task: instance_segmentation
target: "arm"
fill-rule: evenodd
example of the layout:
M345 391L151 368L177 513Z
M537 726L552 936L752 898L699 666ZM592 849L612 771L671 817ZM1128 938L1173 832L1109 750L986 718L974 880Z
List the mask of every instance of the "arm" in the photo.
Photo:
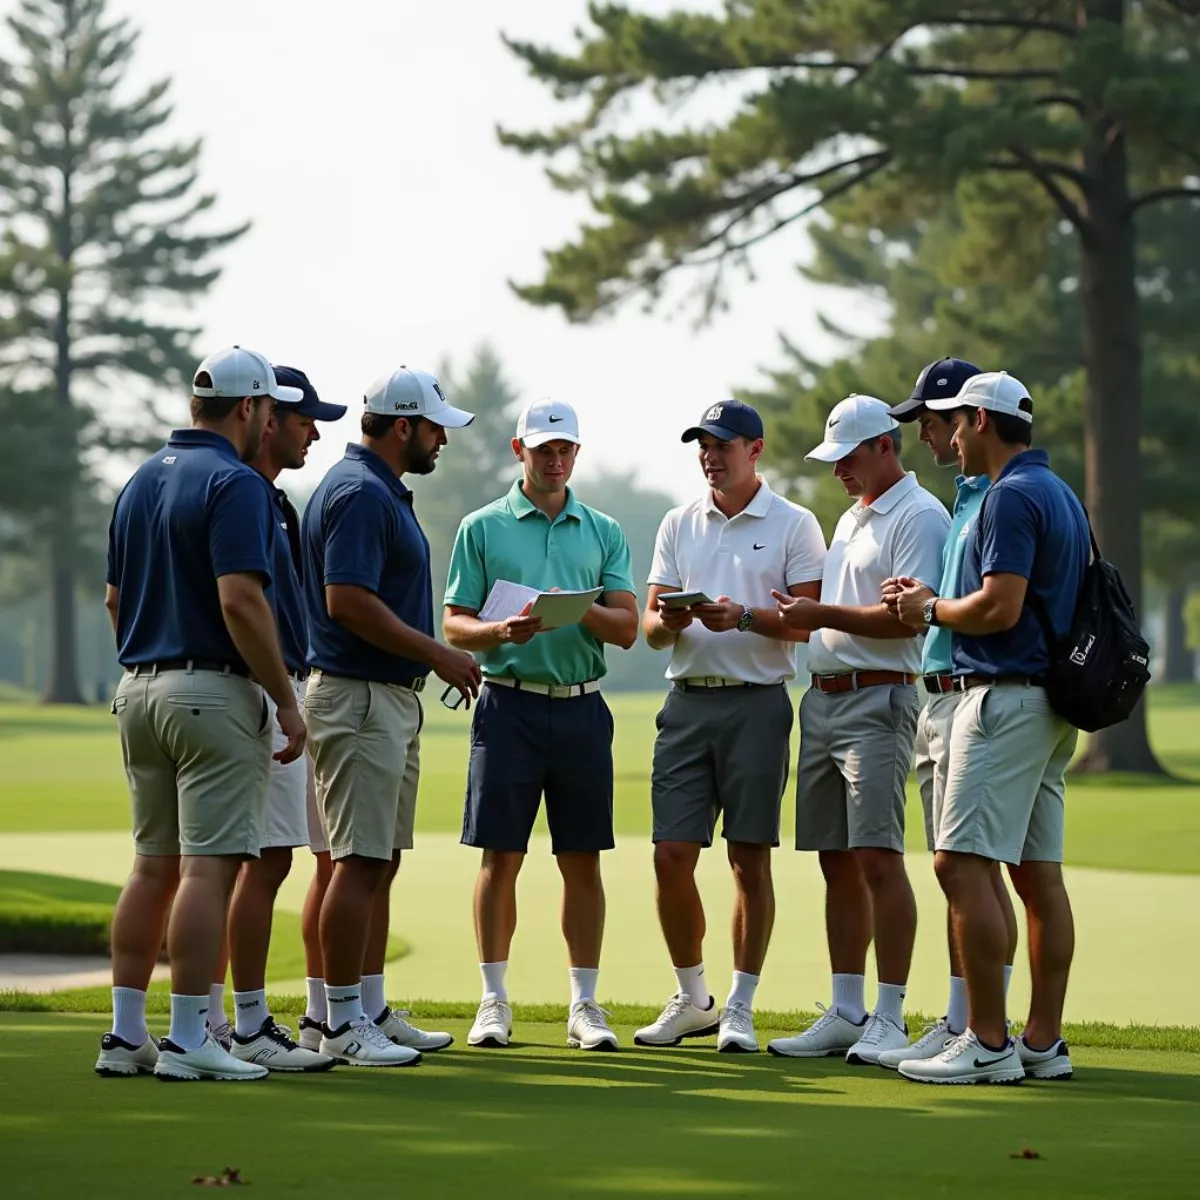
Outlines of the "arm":
M658 599L660 595L683 590L677 586L650 584L647 602L641 618L642 633L651 648L657 650L669 648L677 640L679 633L692 624L693 614L690 608L668 610L659 608Z
M443 661L447 650L434 639L406 624L373 592L365 587L348 584L327 584L325 590L327 610L331 618L344 626L361 639L393 655L421 662L436 670Z
M980 590L960 599L938 599L936 606L936 623L958 633L976 636L1005 632L1013 628L1020 618L1028 586L1027 578L1014 574L999 573L986 576ZM916 628L924 628L923 611L925 602L934 595L928 587L908 588L901 593L898 605L902 617Z
M116 587L110 583L106 585L106 591L104 604L108 612L115 636L117 632L118 610L119 593Z
M530 603L519 615L501 621L487 622L480 620L474 608L450 604L444 608L443 633L448 643L459 650L477 652L491 650L508 643L524 645L542 628L540 619L529 616Z
M780 605L771 607L750 607L755 619L748 631L764 637L795 642L808 641L810 629L786 624ZM747 606L739 601L722 596L713 605L697 605L692 608L692 613L711 632L725 632L735 629ZM820 594L821 584L819 580L789 586L786 596L804 602L816 603ZM775 597L784 593L773 593Z
M580 624L600 642L619 646L624 649L630 649L636 641L638 629L638 611L635 594L624 591L607 591L583 616Z

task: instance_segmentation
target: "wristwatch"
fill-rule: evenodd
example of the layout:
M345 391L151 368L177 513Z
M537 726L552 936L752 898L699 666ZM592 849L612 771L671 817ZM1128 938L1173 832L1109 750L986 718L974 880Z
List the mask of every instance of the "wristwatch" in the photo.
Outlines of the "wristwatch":
M938 622L936 613L937 597L933 597L925 602L922 611L922 619L927 627L937 626Z
M753 610L749 607L745 607L736 624L736 629L740 632L744 632L750 630L754 624L755 620L755 616Z

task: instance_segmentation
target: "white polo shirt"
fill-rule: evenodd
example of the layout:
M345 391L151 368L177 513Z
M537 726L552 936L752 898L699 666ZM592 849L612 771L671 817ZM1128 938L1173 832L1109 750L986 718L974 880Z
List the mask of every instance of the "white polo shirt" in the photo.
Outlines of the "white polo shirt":
M710 490L703 498L668 512L659 529L648 583L688 591L701 590L714 600L722 594L749 607L773 607L771 591L821 579L825 552L824 538L815 516L808 510L774 494L764 480L748 506L730 519L716 507ZM668 679L716 676L757 684L789 682L796 674L794 643L766 637L751 631L711 632L696 620L675 640L666 674Z
M840 606L869 606L879 604L883 582L890 577L911 576L937 591L940 584L943 547L950 527L950 516L940 501L917 483L915 474L909 473L868 506L858 502L839 519L826 557L822 581L821 604ZM858 636L831 629L814 630L809 642L808 669L813 674L842 673L857 670L888 670L920 674L923 638L878 639Z

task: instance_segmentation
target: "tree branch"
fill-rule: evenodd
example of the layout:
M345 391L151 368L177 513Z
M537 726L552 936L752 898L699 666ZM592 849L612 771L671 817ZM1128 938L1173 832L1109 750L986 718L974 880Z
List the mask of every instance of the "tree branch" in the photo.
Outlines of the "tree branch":
M1027 152L1009 149L1014 156L1013 161L1001 159L989 160L985 164L992 170L1006 170L1033 173L1035 166L1047 175L1068 180L1076 185L1085 194L1091 182L1085 172L1064 163L1036 158Z
M1051 92L1037 96L1034 101L1034 105L1038 107L1046 107L1058 105L1071 107L1082 116L1086 111L1085 103L1081 98L1070 93L1063 93Z
M941 16L924 17L920 24L955 25L965 27L990 28L1009 28L1028 33L1037 32L1049 33L1073 39L1079 36L1079 28L1068 23L1038 18L1021 18L1013 16L983 16L975 17L950 14Z
M1054 178L1055 171L1049 169L1052 165L1043 162L1022 149L1012 148L1010 152L1016 161L1036 179L1055 202L1063 214L1082 235L1090 234L1093 230L1092 224L1073 200L1059 187Z
M1200 201L1200 188L1180 186L1169 186L1152 190L1132 198L1124 210L1125 215L1129 216L1144 206L1168 199L1180 197L1189 197Z

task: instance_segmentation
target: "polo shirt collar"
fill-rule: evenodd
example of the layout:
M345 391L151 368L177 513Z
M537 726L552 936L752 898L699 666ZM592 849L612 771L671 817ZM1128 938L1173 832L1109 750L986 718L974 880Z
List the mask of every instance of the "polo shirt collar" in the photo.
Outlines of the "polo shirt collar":
M748 505L734 517L744 515L753 517L762 518L766 516L770 510L774 496L766 480L759 477L760 486ZM716 506L713 492L710 488L706 493L704 503L704 512L709 515L716 514L724 518L725 514Z
M518 521L534 514L547 515L527 498L521 486L522 479L517 479L509 490L507 498L508 507ZM567 499L563 509L555 520L575 519L581 520L580 506L572 489L567 486Z
M909 472L870 504L863 506L864 510L882 514L890 513L902 499L918 487L915 473Z
M967 491L983 491L989 486L990 480L986 474L967 476L961 474L956 476L955 481L957 492L960 497Z
M1050 461L1048 451L1040 449L1028 449L1017 454L1004 466L997 478L997 482L1006 476L1026 466L1036 466L1049 467Z
M223 435L210 430L195 428L173 430L168 441L168 445L185 448L209 447L237 461L241 461L240 456L232 442Z
M348 443L345 458L361 463L380 477L402 498L409 498L412 494L411 489L408 488L384 459L370 448L358 443Z

